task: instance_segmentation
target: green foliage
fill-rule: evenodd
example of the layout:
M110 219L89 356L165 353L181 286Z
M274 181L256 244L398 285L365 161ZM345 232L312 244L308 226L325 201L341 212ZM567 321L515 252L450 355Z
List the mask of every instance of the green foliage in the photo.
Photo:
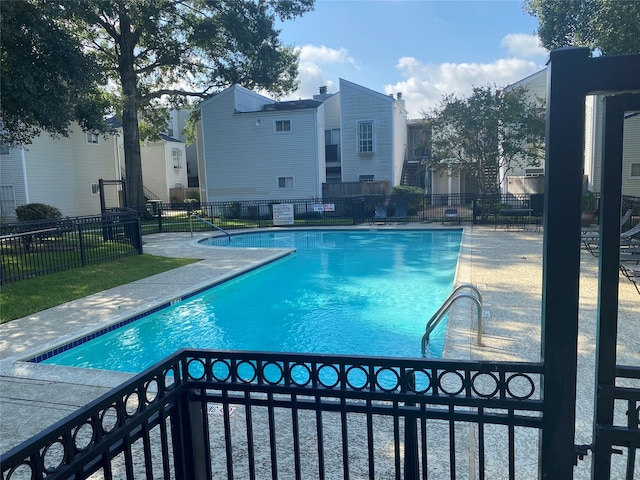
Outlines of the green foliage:
M588 190L584 190L582 198L582 211L587 212L592 212L596 211L596 206L597 202L594 193Z
M413 195L424 195L424 189L420 187L412 186L401 185L399 186L393 187L391 194L392 196Z
M200 192L196 190L192 190L187 193L187 199L192 199L197 201L198 203L200 200Z
M0 142L14 146L28 144L35 137L45 131L54 136L68 136L71 122L77 121L85 131L106 131L110 128L103 119L108 106L108 98L98 89L104 78L95 56L86 54L81 43L73 34L65 29L62 22L62 9L53 2L32 1L0 1L0 30L2 34L0 45L0 111L3 127L0 131Z
M523 5L526 11L538 19L538 32L542 45L549 50L569 46L585 46L598 51L605 55L640 53L640 2L632 0L524 0Z
M16 207L15 211L17 220L23 222L39 220L54 219L61 218L62 214L58 208L46 204L38 203L31 203Z
M516 166L537 166L542 161L545 123L543 106L539 100L528 98L525 88L503 89L484 87L474 87L471 96L462 99L452 95L445 96L440 104L425 121L432 126L432 156L430 163L432 167L471 177L477 181L482 193L496 193L507 174Z

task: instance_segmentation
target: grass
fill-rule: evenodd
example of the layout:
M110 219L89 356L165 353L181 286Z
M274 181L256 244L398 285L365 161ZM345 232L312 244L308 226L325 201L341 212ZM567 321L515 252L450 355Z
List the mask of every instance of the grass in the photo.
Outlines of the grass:
M127 257L112 261L64 271L28 279L2 286L0 298L0 324L38 312L95 293L144 278L192 263L198 260L190 259L167 258L144 254Z

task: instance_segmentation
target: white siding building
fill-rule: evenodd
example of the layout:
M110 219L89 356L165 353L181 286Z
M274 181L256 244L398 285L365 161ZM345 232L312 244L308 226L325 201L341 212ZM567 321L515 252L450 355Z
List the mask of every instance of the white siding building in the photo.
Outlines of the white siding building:
M401 100L395 100L393 96L382 94L340 78L340 101L342 156L342 182L353 182L365 180L389 181L391 187L400 185L403 163L405 158L407 137L407 113Z
M201 106L201 133L199 141L202 146L204 181L207 201L272 200L322 198L322 183L373 181L388 181L392 187L400 184L407 140L407 113L402 100L385 95L341 79L339 93L327 94L325 88L311 100L278 102L236 85L205 101Z
M15 207L30 203L44 203L58 208L64 216L73 216L94 215L100 213L99 179L119 179L120 175L116 159L116 143L113 136L97 135L83 132L79 126L75 124L69 137L53 138L45 133L33 139L33 143L23 148L3 148L0 157L0 214L3 219L15 219ZM118 190L114 187L106 189L105 196L107 206L118 206Z
M188 184L187 163L184 143L167 135L161 135L161 140L153 142L145 142L141 147L141 155L142 173L144 186L147 191L151 192L163 202L168 203L172 201L169 189L180 188L186 188Z
M201 104L201 120L204 172L207 201L278 200L320 197L322 184L325 180L324 143L324 108L320 101L306 100L287 102L277 102L235 84Z
M587 189L596 192L600 192L601 176L603 135L604 123L604 96L587 96L585 103L585 153L584 172ZM640 115L636 113L627 114L624 124L623 157L623 172L622 191L623 195L640 196ZM545 69L512 85L526 87L530 94L539 98L546 99L547 70ZM525 175L532 170L530 168L520 172L513 172L513 175Z

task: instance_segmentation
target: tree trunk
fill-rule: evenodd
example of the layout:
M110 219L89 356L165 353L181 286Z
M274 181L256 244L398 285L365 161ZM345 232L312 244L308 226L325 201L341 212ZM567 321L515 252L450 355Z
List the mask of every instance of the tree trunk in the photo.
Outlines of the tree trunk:
M120 13L120 24L121 30L119 63L118 67L124 98L122 123L123 127L123 132L125 167L127 207L135 208L144 206L146 201L144 196L140 147L140 138L138 120L138 113L140 98L137 88L137 80L134 68L134 50L136 42L135 35L131 30L131 24L125 13Z

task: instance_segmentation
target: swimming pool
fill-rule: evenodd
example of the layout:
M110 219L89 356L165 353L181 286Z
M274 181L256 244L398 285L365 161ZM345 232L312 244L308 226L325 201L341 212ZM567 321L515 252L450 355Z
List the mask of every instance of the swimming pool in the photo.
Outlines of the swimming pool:
M226 237L210 239L208 243L213 246L249 248L264 247L296 247L296 253L174 304L47 359L43 363L133 372L139 372L180 348L220 349L420 357L420 342L426 322L452 290L459 250L462 230L288 231L234 235L230 245ZM440 356L443 344L444 321L431 342L431 356Z

